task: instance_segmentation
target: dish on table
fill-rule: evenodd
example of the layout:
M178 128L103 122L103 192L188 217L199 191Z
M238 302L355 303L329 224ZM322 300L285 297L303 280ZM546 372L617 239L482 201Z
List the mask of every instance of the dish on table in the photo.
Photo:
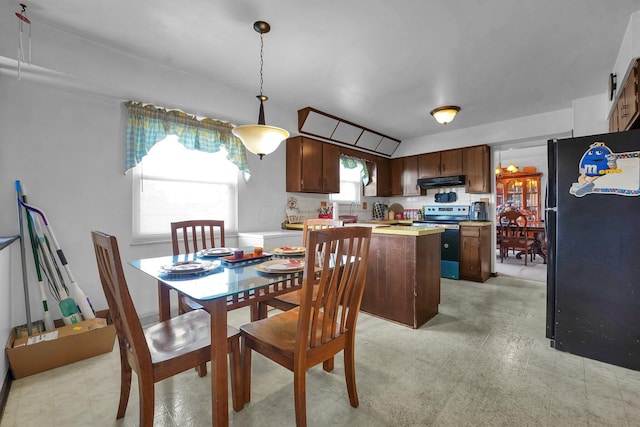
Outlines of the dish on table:
M207 261L180 261L172 264L161 266L161 271L168 274L189 274L202 273L213 269L220 265L218 263Z
M272 251L276 254L281 255L305 254L305 247L301 246L287 246L283 247L276 248Z
M220 248L215 248L205 249L198 252L195 254L199 257L218 257L231 255L233 252L231 249L222 247Z
M278 259L269 261L256 265L256 270L266 273L288 273L299 272L304 269L304 260L288 259Z
M266 258L270 258L273 254L264 252L260 256L256 256L255 257L253 253L245 253L243 254L243 258L237 259L236 260L233 256L221 258L224 262L233 264L234 263L239 263L251 261L258 260Z

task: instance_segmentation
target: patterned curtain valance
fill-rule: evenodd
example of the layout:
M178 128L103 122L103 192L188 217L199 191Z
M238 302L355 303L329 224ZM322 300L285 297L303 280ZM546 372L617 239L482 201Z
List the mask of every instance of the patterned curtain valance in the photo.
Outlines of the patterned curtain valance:
M230 123L208 118L198 119L194 116L177 110L169 110L149 104L145 105L140 102L128 101L124 103L128 110L128 115L125 146L126 152L125 171L137 165L155 144L170 135L178 135L178 141L188 149L211 153L218 152L221 148L225 148L228 160L235 164L242 173L247 182L250 176L245 148L241 141L230 132L234 126Z
M354 169L360 166L361 168L361 178L364 186L368 185L370 180L369 176L369 172L366 164L366 160L353 157L341 154L340 158L342 166L347 169Z

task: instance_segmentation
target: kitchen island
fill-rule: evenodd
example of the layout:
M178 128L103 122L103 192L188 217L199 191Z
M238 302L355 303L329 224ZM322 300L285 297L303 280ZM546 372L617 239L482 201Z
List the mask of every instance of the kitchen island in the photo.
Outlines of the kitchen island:
M370 314L417 329L437 314L440 300L440 243L442 228L400 226L373 227L368 262L366 283L361 306L361 310Z
M373 315L417 329L437 314L440 300L440 271L441 235L443 228L407 225L390 225L389 223L370 222L348 224L344 226L372 226L372 236L369 253L366 282L361 306L361 310Z

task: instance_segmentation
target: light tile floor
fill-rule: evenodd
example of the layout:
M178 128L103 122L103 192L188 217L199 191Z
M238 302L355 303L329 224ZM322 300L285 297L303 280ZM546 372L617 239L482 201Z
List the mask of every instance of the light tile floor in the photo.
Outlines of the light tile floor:
M348 401L341 358L337 358L334 372L327 373L317 366L307 373L307 405L309 426L550 426L640 426L640 373L553 350L545 336L545 284L498 276L483 284L443 279L440 313L420 329L414 330L362 314L358 324L356 367L360 408L351 408ZM19 380L13 384L0 426L135 426L138 419L137 396L134 385L126 418L115 421L118 398L119 368L118 352L114 352ZM231 426L290 426L295 424L293 401L292 373L254 353L252 401L240 413L230 412ZM193 370L157 384L156 392L156 426L206 426L211 424L209 378L199 378ZM249 318L245 309L230 313L230 322L238 326Z

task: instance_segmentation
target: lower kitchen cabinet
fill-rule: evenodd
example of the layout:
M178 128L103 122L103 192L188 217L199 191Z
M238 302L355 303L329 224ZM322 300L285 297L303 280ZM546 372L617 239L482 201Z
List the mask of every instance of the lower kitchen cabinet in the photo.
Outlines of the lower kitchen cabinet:
M460 231L460 279L481 282L488 280L491 274L491 258L493 253L491 243L491 222L468 225L461 224Z
M361 306L361 310L370 314L414 328L418 328L437 314L440 300L440 246L441 232L420 236L373 234L370 245L366 282Z

